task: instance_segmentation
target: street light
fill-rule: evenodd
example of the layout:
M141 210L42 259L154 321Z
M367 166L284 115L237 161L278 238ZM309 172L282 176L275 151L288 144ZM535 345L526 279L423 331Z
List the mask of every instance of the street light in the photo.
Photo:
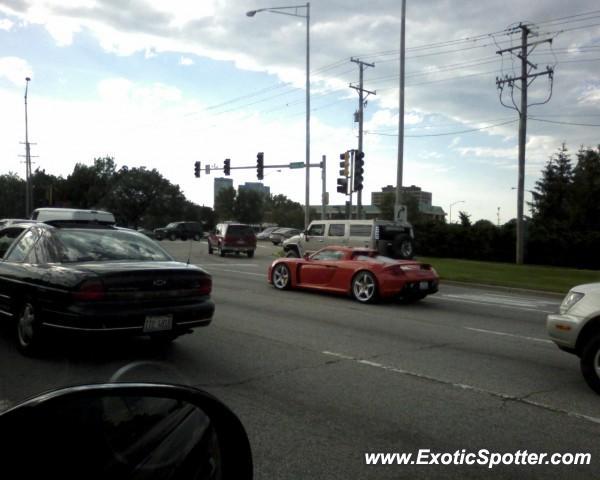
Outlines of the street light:
M459 201L457 201L450 204L449 209L449 224L453 223L452 222L452 207L457 204L462 203L467 203L463 200Z
M247 17L254 17L257 13L264 12L268 12L298 17L306 19L306 146L305 161L306 169L305 214L305 228L310 222L310 186L309 182L310 178L310 37L309 33L310 21L310 4L308 1L305 5L301 5L278 7L263 8L246 12ZM306 13L304 14L299 13L299 9L305 9Z

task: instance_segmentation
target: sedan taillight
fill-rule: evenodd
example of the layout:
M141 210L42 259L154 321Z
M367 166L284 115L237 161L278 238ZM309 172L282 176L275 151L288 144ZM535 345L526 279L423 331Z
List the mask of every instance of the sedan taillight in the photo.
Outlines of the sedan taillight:
M105 295L105 291L103 283L99 280L86 280L80 285L79 289L72 293L73 298L78 301L95 301L104 299Z
M208 277L201 280L200 281L198 285L198 293L203 296L207 295L211 295L210 294L212 290L212 278Z

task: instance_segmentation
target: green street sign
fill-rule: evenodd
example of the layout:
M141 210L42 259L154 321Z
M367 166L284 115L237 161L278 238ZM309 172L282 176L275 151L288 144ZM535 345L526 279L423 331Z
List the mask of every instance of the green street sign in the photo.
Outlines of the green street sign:
M289 164L289 168L294 169L303 168L305 167L305 163L303 162L293 162Z

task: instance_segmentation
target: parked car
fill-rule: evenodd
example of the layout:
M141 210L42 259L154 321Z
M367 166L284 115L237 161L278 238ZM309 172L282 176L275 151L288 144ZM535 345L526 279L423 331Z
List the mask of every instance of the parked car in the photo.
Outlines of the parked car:
M260 233L256 234L257 240L269 240L270 235L276 230L277 230L281 227L275 226L271 227L268 227L261 231Z
M580 359L580 368L584 378L588 384L596 393L600 394L600 283L592 283L573 287L564 298L560 306L558 314L551 314L547 316L547 331L552 341L562 350L577 355Z
M280 228L270 233L269 240L275 245L280 245L283 241L292 237L300 234L300 230L292 228Z
M416 301L438 291L439 276L431 265L415 261L397 260L384 256L372 249L354 248L339 246L329 246L311 255L305 254L304 258L282 258L274 261L268 270L268 280L275 288L282 290L291 288L310 289L348 295L352 295L356 300L362 303L373 302L379 298L398 297L408 301Z
M194 328L210 324L215 307L210 298L212 283L211 276L201 268L176 261L157 244L138 232L91 220L78 222L46 219L46 223L38 223L27 226L10 246L0 264L0 315L15 319L18 348L26 354L36 352L49 332L99 334L148 335L157 342L166 343Z
M162 228L158 228L154 230L154 234L157 240L161 240L167 238L173 241L179 239L183 240L192 239L198 241L203 238L203 231L202 224L198 222L186 221L182 221L180 222L173 222Z
M341 245L351 247L362 247L376 250L381 254L394 258L409 259L414 257L414 234L412 226L408 222L402 221L364 220L314 220L305 231L282 242L286 256L300 258L306 253L314 252L329 245Z
M208 238L208 253L211 254L216 250L219 255L223 256L227 253L246 253L249 258L253 258L256 247L257 239L251 227L245 224L235 223L231 222L218 224Z

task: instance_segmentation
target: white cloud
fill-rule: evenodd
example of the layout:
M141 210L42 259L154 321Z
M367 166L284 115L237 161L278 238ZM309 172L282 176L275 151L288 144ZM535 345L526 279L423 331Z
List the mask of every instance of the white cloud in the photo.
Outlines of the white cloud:
M189 66L194 65L194 62L192 58L182 56L180 59L179 64L183 66Z
M10 31L14 25L14 23L8 19L0 19L0 30Z
M600 104L600 86L596 85L594 86L590 86L586 87L584 91L580 95L578 98L578 102L585 105L590 104Z
M16 57L0 57L0 78L5 78L16 86L25 86L25 77L32 77L32 68L26 60Z

